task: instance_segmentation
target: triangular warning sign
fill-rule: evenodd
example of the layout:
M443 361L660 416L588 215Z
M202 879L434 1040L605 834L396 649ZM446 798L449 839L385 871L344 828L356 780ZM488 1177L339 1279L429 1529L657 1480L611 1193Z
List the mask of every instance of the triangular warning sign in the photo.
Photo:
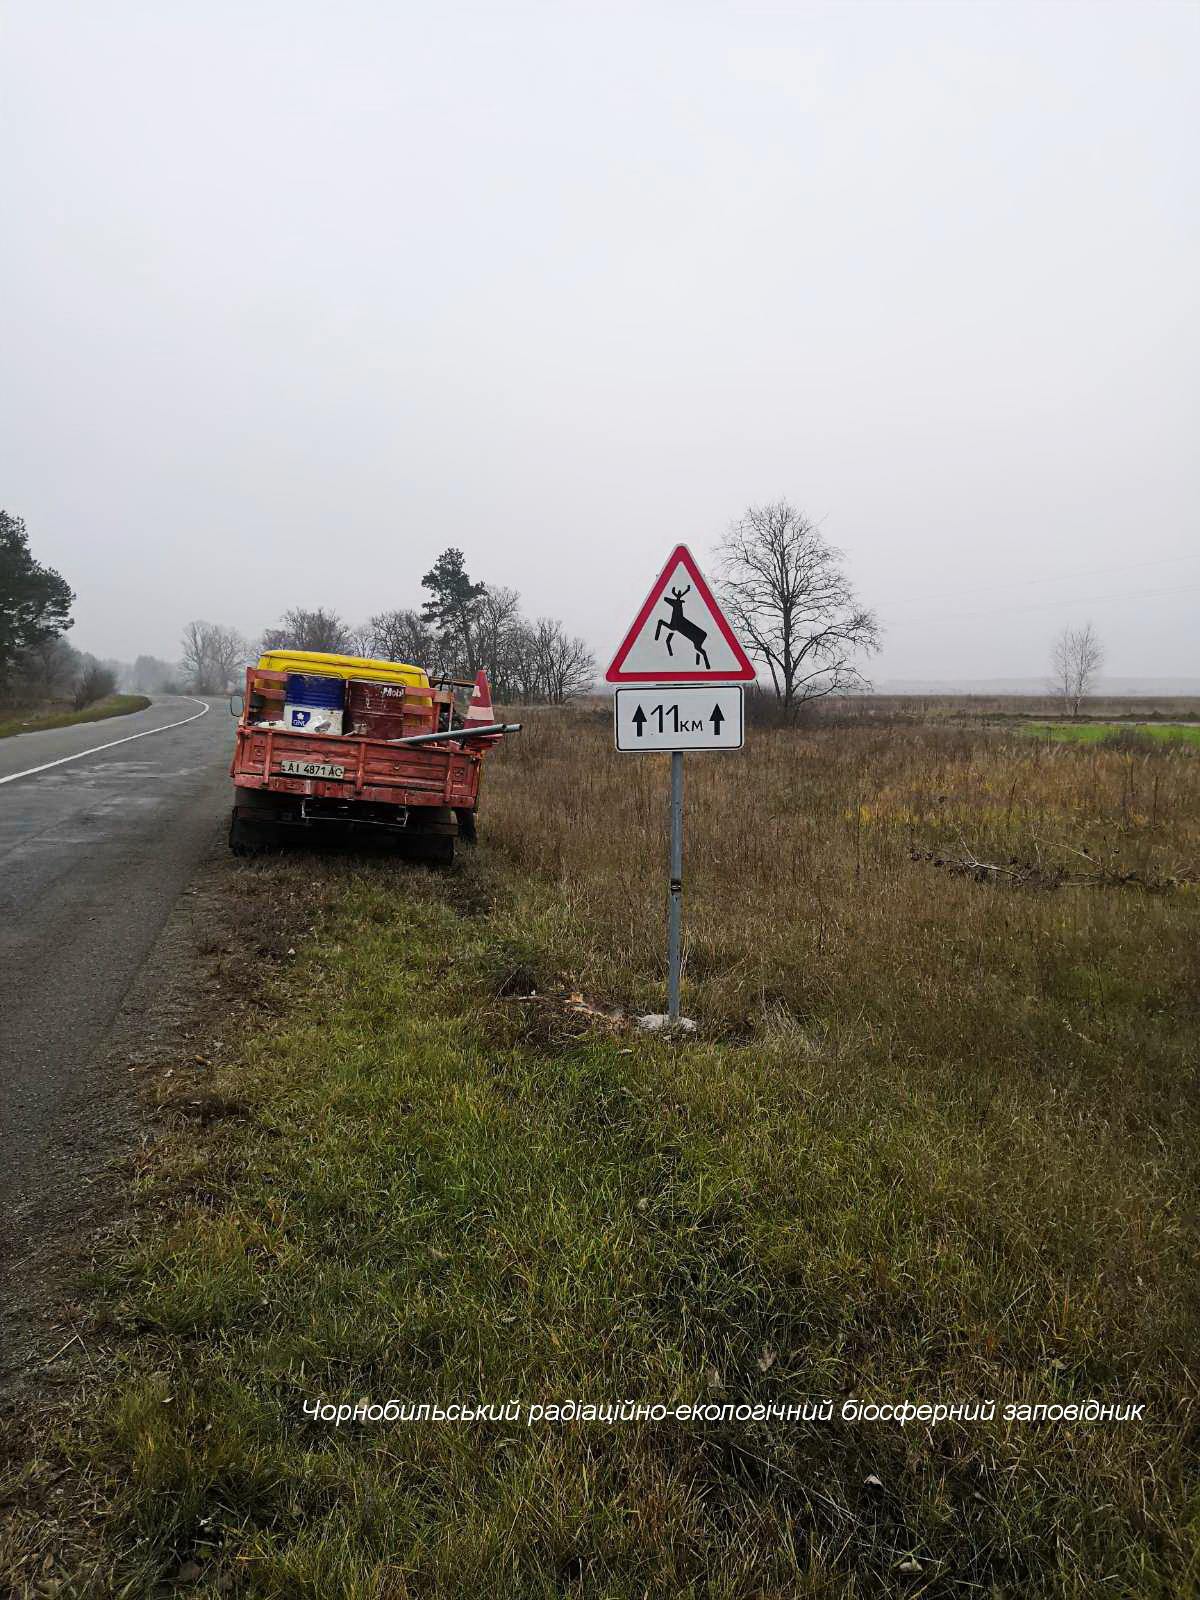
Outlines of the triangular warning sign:
M711 681L752 681L756 672L687 547L681 544L673 550L605 674L608 683L652 682L665 684Z

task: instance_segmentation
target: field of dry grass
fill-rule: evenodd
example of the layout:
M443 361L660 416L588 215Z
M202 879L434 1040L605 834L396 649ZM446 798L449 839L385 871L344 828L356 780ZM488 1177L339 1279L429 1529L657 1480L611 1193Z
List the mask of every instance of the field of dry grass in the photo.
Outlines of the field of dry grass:
M817 722L865 721L879 723L968 724L974 721L1020 721L1026 719L1066 718L1069 714L1060 695L970 695L862 694L812 702L812 715ZM1081 720L1160 721L1195 721L1200 719L1200 699L1191 696L1145 695L1137 696L1088 696L1079 709ZM770 697L763 696L764 710L770 712Z
M1172 1014L1183 1024L1200 972L1194 935L1200 899L1200 792L1197 763L1187 751L1079 749L1004 732L890 726L752 732L746 754L687 759L685 983L691 1012L715 1025L736 1028L817 1019L830 1028L858 1015L903 1030L910 1047L955 1062L981 1037L1048 1031L1046 1045L1076 1053L1054 1013L1059 996L1103 1005L1107 985L1144 994L1152 1015ZM616 755L605 711L589 713L532 713L488 779L486 837L513 869L516 937L528 911L571 983L595 994L648 1009L662 987L667 759ZM998 895L980 892L980 881L1059 884L1055 892Z
M1196 1396L1200 1163L1200 755L1186 745L1055 744L1016 730L897 724L752 732L744 755L688 758L684 1005L701 1032L679 1043L638 1033L613 1015L663 1006L667 769L664 759L615 755L604 712L537 712L489 765L479 849L448 874L305 855L239 867L240 893L310 911L316 930L269 984L259 1026L191 1089L223 1112L178 1126L138 1163L138 1235L104 1260L87 1347L105 1375L24 1482L67 1485L103 1532L83 1593L375 1600L497 1595L732 1600L900 1596L1157 1600L1194 1593L1199 1579ZM833 1421L321 1426L302 1406L395 1397L411 1402L833 1402ZM856 1422L839 1417L844 1403L996 1404L995 1421ZM1090 1402L1145 1407L1140 1421L1005 1421L1003 1406Z

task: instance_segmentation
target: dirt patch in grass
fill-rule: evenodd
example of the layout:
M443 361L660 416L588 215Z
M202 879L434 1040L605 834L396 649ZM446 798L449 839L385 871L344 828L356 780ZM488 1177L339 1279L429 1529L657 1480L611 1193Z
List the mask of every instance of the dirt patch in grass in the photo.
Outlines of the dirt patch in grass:
M207 1126L214 1122L244 1118L250 1114L250 1107L244 1102L226 1095L210 1093L196 1095L185 1089L160 1104L159 1110L166 1117L174 1117L185 1123L197 1123L202 1126Z

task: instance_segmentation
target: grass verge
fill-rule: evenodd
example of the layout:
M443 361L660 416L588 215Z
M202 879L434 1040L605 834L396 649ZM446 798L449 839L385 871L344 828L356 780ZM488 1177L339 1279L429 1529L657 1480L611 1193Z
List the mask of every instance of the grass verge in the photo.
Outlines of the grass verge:
M46 713L29 716L15 715L0 716L0 739L27 732L35 732L94 722L143 710L152 703L148 696L131 694L115 694L79 711Z
M1194 1355L1199 1339L1196 893L1197 767L1187 751L1079 749L950 732L757 735L747 758L689 763L688 1006L705 1030L681 1045L636 1034L577 997L643 1007L659 1000L665 768L612 755L605 724L545 718L490 773L488 846L449 876L301 857L244 867L246 881L320 913L284 974L261 979L258 1020L216 1074L167 1084L173 1132L148 1152L137 1173L138 1239L105 1259L87 1346L107 1351L103 1379L45 1458L99 1530L91 1580L71 1592L368 1600L445 1596L950 1597L1160 1600L1194 1592L1199 1576ZM831 1398L833 1421L321 1422L303 1408L393 1399L416 1405L593 1402L780 1404ZM1009 889L935 871L911 852L962 838L991 857L1080 849L1170 888ZM996 1403L995 1422L851 1422L837 1413L845 1402ZM1004 1421L1005 1404L1141 1404L1138 1422Z

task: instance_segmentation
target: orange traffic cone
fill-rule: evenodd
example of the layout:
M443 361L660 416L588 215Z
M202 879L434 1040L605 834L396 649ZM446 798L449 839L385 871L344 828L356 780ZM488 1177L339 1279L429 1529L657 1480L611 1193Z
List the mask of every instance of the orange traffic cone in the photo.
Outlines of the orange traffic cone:
M496 721L490 688L484 671L480 670L477 675L473 692L465 714L465 722L466 726L491 724ZM482 740L471 741L476 744L496 742L502 735L495 735Z

